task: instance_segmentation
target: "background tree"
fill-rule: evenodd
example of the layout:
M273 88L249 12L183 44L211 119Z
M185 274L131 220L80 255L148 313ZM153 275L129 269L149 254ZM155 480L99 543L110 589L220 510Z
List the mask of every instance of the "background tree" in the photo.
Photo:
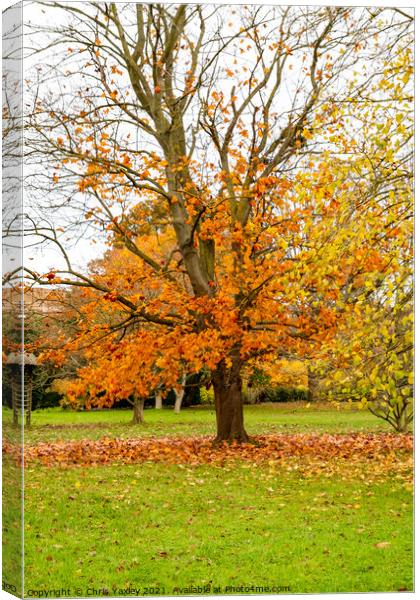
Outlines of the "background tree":
M398 431L405 431L413 418L413 264L413 115L411 102L412 88L411 78L412 66L412 54L410 45L397 48L393 59L383 66L383 77L369 92L369 100L364 103L359 134L364 157L359 158L358 203L367 206L367 213L361 224L362 229L370 231L369 248L361 240L354 252L359 260L367 259L376 263L369 279L361 278L358 272L346 289L347 302L354 303L354 310L341 322L332 351L324 356L319 371L330 396L336 399L358 400L361 407L367 407L377 416L386 420ZM374 197L377 204L369 202ZM362 234L360 240L367 239Z

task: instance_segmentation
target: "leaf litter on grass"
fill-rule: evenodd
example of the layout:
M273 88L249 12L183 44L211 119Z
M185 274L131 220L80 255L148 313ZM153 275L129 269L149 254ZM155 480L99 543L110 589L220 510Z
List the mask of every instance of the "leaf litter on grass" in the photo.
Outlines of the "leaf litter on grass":
M36 462L48 467L55 466L88 466L113 464L158 463L198 466L203 465L227 466L234 461L241 461L249 466L265 463L271 468L282 466L288 470L297 471L303 476L322 474L327 477L342 471L343 478L355 476L365 479L360 467L368 477L393 472L397 478L411 481L413 438L412 434L397 435L389 433L357 433L344 434L321 434L307 433L257 436L248 444L224 444L215 446L209 436L193 437L172 437L123 439L105 437L99 440L82 440L46 442L25 446L24 459L26 465ZM4 452L10 455L19 463L21 459L21 451L19 447L6 441L3 445Z

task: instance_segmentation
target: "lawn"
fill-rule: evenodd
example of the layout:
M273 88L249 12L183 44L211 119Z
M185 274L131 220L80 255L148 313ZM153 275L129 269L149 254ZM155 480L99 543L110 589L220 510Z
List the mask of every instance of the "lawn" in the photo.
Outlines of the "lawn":
M191 435L214 435L216 418L213 407L204 406L183 409L180 414L175 414L169 407L162 410L145 409L145 424L133 426L130 422L132 417L132 410L115 410L67 411L57 408L35 410L32 414L32 427L24 432L26 443L70 439L99 439L104 436L128 438L140 436ZM302 431L327 432L370 431L392 431L391 427L385 422L374 417L370 412L344 407L337 409L329 405L315 405L308 407L302 402L289 403L264 404L245 407L245 419L247 431L252 435L267 433L282 433ZM3 407L3 420L6 427L11 421L11 410Z
M201 467L187 468L171 465L142 465L61 470L29 469L26 481L26 588L105 588L117 595L116 589L130 587L160 589L171 595L174 587L247 585L290 586L290 592L393 591L412 588L411 557L411 494L409 489L390 479L377 482L301 477L293 471L238 465L232 468Z
M240 460L221 465L155 464L150 462L128 465L45 467L31 461L25 470L25 594L33 590L69 589L74 594L124 595L134 588L138 595L193 593L200 587L213 593L258 593L262 587L298 593L412 590L412 491L409 455L402 455L396 463L391 456L383 458L383 466L377 457L358 459L357 455L348 459L321 456L316 460L303 456L262 463ZM214 415L209 408L185 409L179 416L168 410L146 410L146 425L129 426L130 411L93 411L89 413L70 413L54 409L34 412L33 427L27 437L31 444L45 441L113 437L204 435L214 433ZM339 411L326 407L308 409L299 404L246 407L246 420L249 433L307 433L390 432L389 428L366 412Z

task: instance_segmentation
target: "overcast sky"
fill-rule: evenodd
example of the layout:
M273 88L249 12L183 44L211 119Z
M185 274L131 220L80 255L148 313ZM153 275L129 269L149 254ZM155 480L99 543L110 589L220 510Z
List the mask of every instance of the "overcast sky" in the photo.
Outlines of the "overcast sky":
M50 269L60 267L63 263L59 253L55 248L47 247L31 247L30 240L28 240L29 246L26 251L25 261L29 267L44 273ZM93 244L91 240L84 238L82 233L77 239L77 243L70 246L72 257L76 266L80 268L85 266L91 259L96 257L104 252L105 246L100 243ZM57 10L49 10L34 3L30 2L23 2L24 6L25 22L29 19L38 22L48 23L50 16L54 14L55 19L57 16ZM341 2L325 2L313 1L309 3L299 3L299 5L316 6L336 5L351 6L357 6L357 3L345 1ZM383 1L379 5L392 7L397 6L406 7L407 3L396 1ZM6 251L3 256L9 257L12 262L16 264L17 257ZM32 66L32 60L24 62L24 70L30 70ZM280 4L273 2L259 2L255 4L271 5ZM224 4L229 5L240 4L240 2L220 2L217 4ZM378 4L371 2L364 2L363 6L374 6ZM11 6L17 3L9 2L5 2L3 6ZM203 4L214 4L214 2L203 2ZM7 271L13 266L10 264L6 269Z

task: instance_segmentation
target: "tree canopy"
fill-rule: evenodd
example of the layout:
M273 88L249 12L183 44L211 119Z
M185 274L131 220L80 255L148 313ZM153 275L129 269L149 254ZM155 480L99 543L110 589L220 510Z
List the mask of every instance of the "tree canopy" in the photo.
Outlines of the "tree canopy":
M412 16L398 9L137 4L53 2L58 18L54 24L30 23L34 48L31 60L42 57L27 81L34 102L26 118L27 167L30 174L29 192L37 209L27 216L27 233L56 248L63 259L46 271L25 267L28 280L40 284L82 287L85 300L74 336L61 340L48 355L61 360L73 349L85 352L86 365L79 370L72 392L100 405L133 394L143 396L161 387L177 389L184 374L204 372L214 387L217 418L217 440L247 440L242 411L242 373L247 366L286 358L325 359L350 337L353 356L357 355L357 340L371 330L383 311L397 315L402 297L408 298L411 283L412 221ZM76 268L71 243L77 235L99 240L106 251L86 268ZM371 352L383 343L372 338ZM396 333L390 326L387 340Z

